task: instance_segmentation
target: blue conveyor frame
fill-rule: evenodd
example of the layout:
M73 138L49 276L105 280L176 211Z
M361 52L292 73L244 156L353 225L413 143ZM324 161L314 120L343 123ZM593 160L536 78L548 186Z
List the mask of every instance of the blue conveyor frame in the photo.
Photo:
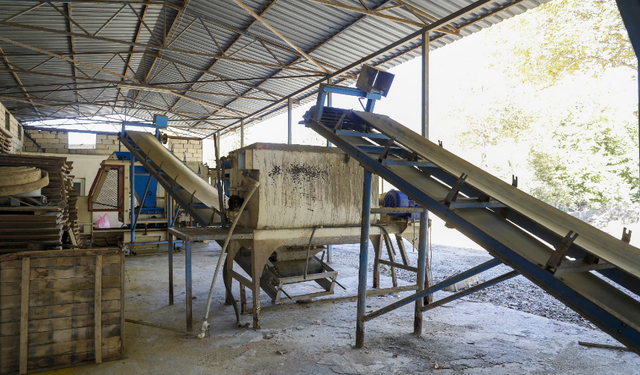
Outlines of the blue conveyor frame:
M592 248L583 239L607 235L594 228L598 233L584 233L579 245L559 234L557 228L551 228L504 204L505 197L491 196L466 182L464 176L458 176L429 159L430 152L456 160L462 160L442 148L421 148L409 139L421 136L382 115L324 107L320 121L315 117L315 106L305 116L305 124L361 163L365 170L365 176L375 172L417 202L490 252L496 258L494 263L478 266L483 270L502 262L529 279L635 352L640 354L640 303L636 297L640 292L640 281L637 276L639 271L624 265L616 266L610 263L600 254L595 258ZM416 293L368 315L359 309L355 346L362 347L364 338L364 322L425 297L456 281L450 280ZM455 280L479 273L477 268L457 276ZM483 176L489 183L504 184L500 179ZM528 196L536 202L531 210L542 208L545 203ZM363 204L363 224L367 225L365 218L371 213ZM553 267L549 266L553 255L562 260ZM571 269L563 265L580 263L581 268ZM619 241L620 248L631 249L627 242ZM366 275L361 273L359 282L366 285ZM364 305L366 296L360 294L358 302ZM606 242L616 244L618 240L607 238ZM627 289L626 293L618 289L615 284ZM639 251L633 247L634 260ZM579 260L571 262L565 255ZM366 267L366 261L361 261L361 268Z

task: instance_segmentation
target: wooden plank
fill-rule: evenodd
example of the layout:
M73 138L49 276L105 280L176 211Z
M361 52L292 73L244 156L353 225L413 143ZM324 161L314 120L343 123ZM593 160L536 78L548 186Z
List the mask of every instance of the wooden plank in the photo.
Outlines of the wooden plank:
M12 254L8 254L0 256L0 262L2 262L29 257L33 259L38 258L51 258L72 257L72 258L84 256L93 257L98 254L103 255L107 255L118 254L122 252L119 248L110 248L108 249L85 249L63 250L53 252L49 251L28 251ZM0 219L3 217L0 214Z
M82 327L70 329L33 333L29 333L29 341L30 345L41 345L65 342L71 342L81 340L86 340L93 339L95 336L94 331L96 327ZM107 338L119 336L121 332L120 325L115 325L102 326L100 330L102 337Z
M22 258L22 285L21 308L20 344L19 374L26 374L28 371L28 343L29 321L29 308L30 292L29 288L30 280L30 258Z
M43 292L39 293L32 293L30 297L30 302L32 306L46 306L56 304L62 304L82 302L92 302L94 297L94 291L90 289L87 290ZM120 288L106 288L102 290L102 300L119 300L121 292Z
M32 258L32 267L62 267L85 266L95 266L95 257L93 256L62 257L58 256L59 251L52 253L48 251L49 257L45 258Z
M0 325L0 337L7 336L14 336L19 335L20 331L20 322L21 321L17 320L16 321L2 322ZM19 309L14 311L18 311L18 316L19 314Z
M0 305L3 310L8 309L20 309L21 305L21 295L1 296L0 294Z
M470 185L555 233L561 238L573 231L579 234L574 243L594 255L606 261L635 276L640 278L640 249L616 238L519 190L515 187L495 177L478 167L457 156L398 123L387 116L354 111L354 114L370 124L384 134L394 138L400 143L408 147L423 157L454 176L459 176L463 173L467 174L466 183Z
M83 278L89 276L93 276L95 271L94 267L88 266L80 266L76 267L34 267L31 272L31 280L40 279L56 279L79 278Z
M90 315L94 313L94 305L91 301L84 303L74 303L57 305L30 307L30 320L67 317L78 315ZM102 301L102 313L113 312L119 312L121 309L121 302L118 298L117 300Z
M96 258L95 285L94 293L95 293L94 301L95 307L94 306L95 315L94 319L95 345L95 361L97 364L102 363L102 328L101 330L102 322L102 282L102 255L97 255Z
M73 354L79 352L85 352L94 351L94 339L89 339L85 340L80 340L69 342L63 342L51 344L29 346L29 356L35 358L45 358L51 356L55 356L69 354ZM120 336L108 338L104 340L105 347L110 348L119 346L121 341Z
M31 282L31 287L32 293L51 292L62 290L67 291L86 290L94 288L94 278L86 278L48 279L36 279ZM16 281L10 282L0 282L0 296L20 295L20 282ZM119 288L120 284L120 276L108 276L103 278L102 284L104 288Z
M40 332L44 332L86 327L93 327L94 321L94 314L89 314L87 315L76 315L69 317L54 318L38 320L32 320L29 324L29 333ZM109 325L118 324L121 317L121 312L115 312L111 313L102 313L102 319L103 325Z

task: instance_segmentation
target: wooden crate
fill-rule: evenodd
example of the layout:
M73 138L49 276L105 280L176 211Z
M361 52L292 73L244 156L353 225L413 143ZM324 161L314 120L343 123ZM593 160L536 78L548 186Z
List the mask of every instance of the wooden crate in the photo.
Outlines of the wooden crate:
M0 255L0 374L25 373L39 369L65 367L85 362L100 363L104 360L123 358L124 352L124 255L120 249L90 249L86 250L29 251Z

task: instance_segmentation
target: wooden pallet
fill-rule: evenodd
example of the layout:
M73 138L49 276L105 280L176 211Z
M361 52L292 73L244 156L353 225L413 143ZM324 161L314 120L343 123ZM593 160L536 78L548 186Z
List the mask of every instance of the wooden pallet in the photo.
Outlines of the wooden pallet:
M33 251L0 255L0 374L19 373L57 367L64 367L89 362L101 363L102 361L122 358L124 354L124 255L120 249L91 249L87 250Z

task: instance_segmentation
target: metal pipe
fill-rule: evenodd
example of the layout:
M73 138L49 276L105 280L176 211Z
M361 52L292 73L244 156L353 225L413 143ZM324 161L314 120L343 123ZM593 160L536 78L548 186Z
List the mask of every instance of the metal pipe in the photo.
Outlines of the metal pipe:
M135 218L135 191L134 187L135 175L134 171L135 165L135 156L131 152L130 172L129 170L130 179L129 183L130 193L130 211L131 233L131 238L130 242L135 242L135 224L134 226Z
M427 31L422 34L422 82L421 80L422 98L421 115L422 123L422 136L428 139L429 137L429 32Z
M292 105L293 105L292 101L292 97L289 97L288 100L288 139L287 143L292 145L292 121L293 123L292 116Z
M458 282L480 273L503 263L499 260L495 258L449 278L421 292L418 292L410 296L404 298L396 302L371 313L364 317L365 322L366 321L373 319L391 311L425 297L430 294L434 293Z
M423 291L427 285L425 281L426 265L426 243L427 211L424 209L420 216L419 242L418 251L418 257L416 283L418 288L417 292ZM415 301L414 328L414 334L421 335L422 333L423 319L422 309L426 300L420 298Z
M356 348L362 348L364 345L366 296L367 282L368 249L369 241L370 218L371 202L372 180L372 173L365 169L364 171L363 190L362 213L361 235L360 246L359 269L358 288L357 311L356 336Z
M174 274L173 269L173 236L170 232L168 235L168 261L169 283L169 305L174 305L174 287L173 278Z
M174 304L174 297L173 274L173 236L170 231L167 230L168 234L167 238L168 248L168 253L169 291L169 304L170 306ZM168 199L167 206L167 224L168 228L172 227L172 207L173 199L169 196L168 192L165 192L165 199Z
M240 148L242 148L245 146L245 142L244 125L244 118L242 118L241 121L240 129L241 131Z
M223 262L225 253L234 230L241 216L242 212L251 198L255 191L260 185L258 181L250 179L253 185L249 191L247 197L241 206L229 230L222 248L213 276L206 305L206 309L201 331L198 335L198 338L204 338L206 333L210 327L208 320L210 310L210 306L213 295L213 291L219 270Z
M191 244L188 240L185 243L185 271L186 305L186 309L187 331L191 332L193 328L192 305L192 265L191 248Z
M146 198L151 181L152 177L151 174L149 174L147 183L146 183L144 192L141 198L141 202L139 202L139 207L135 215L135 219L132 225L134 229L135 228L140 215L142 210L143 204Z
M313 239L318 226L314 226L313 229L309 242L306 255L305 269L304 274L304 280L308 279L307 278L309 261L310 252Z
M507 273L482 283L455 294L439 300L423 307L422 311L427 311L455 300L468 295L484 289L491 286L519 275L518 271L511 271Z

